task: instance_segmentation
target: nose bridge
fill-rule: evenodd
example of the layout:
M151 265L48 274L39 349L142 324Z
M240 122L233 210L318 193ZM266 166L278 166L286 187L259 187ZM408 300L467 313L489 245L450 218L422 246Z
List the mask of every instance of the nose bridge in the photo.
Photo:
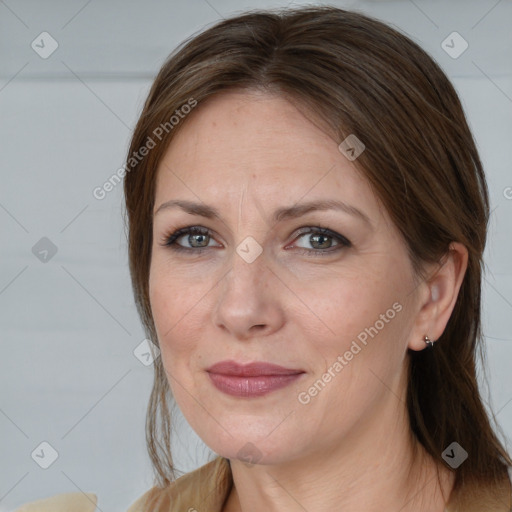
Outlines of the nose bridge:
M254 260L248 261L238 254L240 247L244 249L244 241L233 252L231 258L231 268L225 276L220 284L216 298L216 306L214 310L214 324L229 331L234 337L241 338L249 337L253 327L258 325L258 331L264 328L271 333L283 323L282 312L278 302L278 297L272 287L273 274L268 269L264 253L259 254ZM249 253L252 251L249 241Z
M224 294L228 293L233 296L238 300L258 299L262 292L264 292L266 281L269 277L266 267L265 256L263 252L263 247L252 237L246 237L236 246L231 257L231 269L225 277L223 289Z
M245 293L253 287L259 287L268 276L265 271L265 263L266 253L263 246L265 242L266 234L269 229L262 206L252 194L248 194L249 187L245 184L242 188L238 204L237 221L233 234L234 238L234 249L230 259L231 270L226 277L230 291L236 293Z

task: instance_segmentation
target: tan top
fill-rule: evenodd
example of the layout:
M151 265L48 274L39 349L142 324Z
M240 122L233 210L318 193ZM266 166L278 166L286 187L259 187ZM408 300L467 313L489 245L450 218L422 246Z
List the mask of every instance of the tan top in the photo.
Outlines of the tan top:
M218 456L214 460L179 478L164 489L154 487L145 493L130 506L127 512L195 512L200 511L221 512L233 484L231 470L228 459ZM512 504L512 467L508 468L509 478L504 481L499 493L492 495L481 488L470 491L466 489L462 494L457 496L452 493L445 512L510 512ZM13 512L95 512L97 498L96 494L69 493L56 495L51 497L26 504Z

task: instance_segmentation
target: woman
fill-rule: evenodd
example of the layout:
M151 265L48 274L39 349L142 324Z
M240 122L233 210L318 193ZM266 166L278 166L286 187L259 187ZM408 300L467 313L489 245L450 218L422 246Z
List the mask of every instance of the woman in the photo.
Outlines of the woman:
M475 370L476 349L480 346L481 267L489 212L487 189L481 162L456 92L436 63L410 39L384 24L363 15L330 7L310 7L280 12L251 12L222 22L186 42L165 63L155 81L135 129L126 163L125 188L131 274L137 306L148 337L156 342L162 356L155 359L155 380L148 410L148 447L157 477L154 486L131 506L128 512L314 510L430 512L506 511L511 507L510 458L494 432L479 394ZM171 456L169 407L171 395L194 430L218 457L196 471L176 479Z

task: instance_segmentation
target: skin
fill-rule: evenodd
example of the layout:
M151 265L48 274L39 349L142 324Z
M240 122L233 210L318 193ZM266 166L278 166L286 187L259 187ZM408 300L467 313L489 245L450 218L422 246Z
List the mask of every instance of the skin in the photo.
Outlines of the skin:
M214 452L230 459L235 484L224 511L364 511L442 512L453 484L453 473L433 461L411 435L405 402L408 350L425 350L424 335L436 340L441 335L453 309L467 263L467 250L455 242L441 266L429 268L429 280L416 281L404 241L360 172L338 149L338 143L324 129L285 98L253 91L234 91L215 96L196 108L171 143L158 168L150 275L150 299L164 365L173 394L188 423ZM239 398L226 395L213 386L206 369L214 363L229 359L241 362L264 361L304 370L304 374L289 386L256 398ZM403 306L343 367L306 405L297 398L321 378L364 329L374 325L396 302ZM272 212L278 208L326 198L341 200L361 210L370 221L339 210L312 211L300 217L272 222ZM177 241L183 247L209 246L203 253L176 252L163 244L167 236L179 228L197 225L210 229L212 237L183 236ZM177 207L157 210L162 203L178 199L194 201L218 208L222 220L190 214ZM349 239L351 246L338 245L336 238L318 239L313 233L297 234L299 228L323 226ZM264 251L250 264L235 249L250 235ZM248 442L258 449L252 465L244 463L242 455Z

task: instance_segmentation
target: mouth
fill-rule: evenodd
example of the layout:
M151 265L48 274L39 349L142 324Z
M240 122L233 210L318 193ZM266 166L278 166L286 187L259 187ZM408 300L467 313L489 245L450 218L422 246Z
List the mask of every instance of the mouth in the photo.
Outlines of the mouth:
M224 361L214 365L207 369L211 381L216 388L222 392L229 395L239 397L258 397L288 386L305 374L304 370L288 368L270 363L264 362L257 362L243 365L233 361Z

